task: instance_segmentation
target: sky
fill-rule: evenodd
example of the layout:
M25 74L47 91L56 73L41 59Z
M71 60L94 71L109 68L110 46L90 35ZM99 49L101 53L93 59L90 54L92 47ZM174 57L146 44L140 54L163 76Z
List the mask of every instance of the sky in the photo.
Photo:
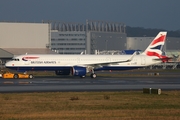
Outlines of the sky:
M0 22L5 21L9 21L13 22L17 21L22 22L36 22L40 23L43 20L49 20L66 22L85 23L86 20L92 20L99 21L97 20L112 22L118 22L123 23L128 26L134 27L153 28L169 30L180 30L180 0L0 0Z

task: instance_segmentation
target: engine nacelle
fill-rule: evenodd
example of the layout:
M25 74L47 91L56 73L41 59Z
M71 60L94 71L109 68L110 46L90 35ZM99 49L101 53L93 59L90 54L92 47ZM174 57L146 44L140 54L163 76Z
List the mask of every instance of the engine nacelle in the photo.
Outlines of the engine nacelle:
M86 74L86 70L87 72L86 67L74 66L72 69L72 75L77 76L79 76L84 77Z
M55 71L56 75L70 75L70 69L66 69L62 70L57 70Z

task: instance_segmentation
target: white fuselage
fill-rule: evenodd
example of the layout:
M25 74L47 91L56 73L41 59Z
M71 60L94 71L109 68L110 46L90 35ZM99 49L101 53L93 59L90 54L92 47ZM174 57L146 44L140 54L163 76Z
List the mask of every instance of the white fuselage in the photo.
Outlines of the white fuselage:
M30 54L28 55L23 55L15 57L13 60L6 63L6 67L9 68L13 69L34 70L56 70L61 69L64 67L71 67L76 66L87 67L91 66L96 70L104 70L103 68L104 66L106 69L107 71L109 67L111 71L114 67L117 70L122 70L128 68L132 68L130 69L143 67L147 66L160 63L162 61L152 60L157 58L156 56L136 55L135 55L131 61L127 62L121 62L131 58L130 57L133 55L58 55L48 55L34 54Z

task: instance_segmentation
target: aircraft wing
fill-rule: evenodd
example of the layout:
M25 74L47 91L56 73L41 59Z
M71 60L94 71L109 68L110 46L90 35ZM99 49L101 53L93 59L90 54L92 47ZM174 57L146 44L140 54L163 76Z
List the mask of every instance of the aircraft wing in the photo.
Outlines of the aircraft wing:
M90 64L86 64L81 66L87 66L96 67L100 67L111 64L121 63L128 62L132 61L133 58L136 54L136 52L134 52L133 55L131 55L129 59L120 61L108 62L97 63L96 65L96 63Z

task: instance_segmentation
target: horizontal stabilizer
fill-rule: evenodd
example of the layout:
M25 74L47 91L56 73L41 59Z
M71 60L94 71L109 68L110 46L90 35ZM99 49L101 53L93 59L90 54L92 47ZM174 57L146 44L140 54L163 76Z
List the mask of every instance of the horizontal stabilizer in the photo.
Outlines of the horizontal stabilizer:
M167 62L172 59L174 59L172 57L162 56L160 58L154 59L153 60L165 62Z

